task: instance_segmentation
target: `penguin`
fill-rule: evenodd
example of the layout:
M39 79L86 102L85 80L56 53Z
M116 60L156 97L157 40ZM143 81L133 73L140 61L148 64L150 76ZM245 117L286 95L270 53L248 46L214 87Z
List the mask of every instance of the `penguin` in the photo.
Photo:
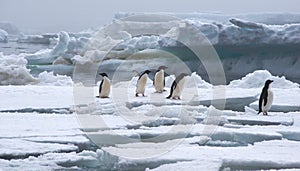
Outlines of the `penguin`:
M173 81L170 91L170 95L167 97L165 98L169 99L171 98L174 99L180 99L181 94L184 87L185 79L186 75L187 76L189 75L185 73L181 73L180 75L176 77L177 78Z
M145 70L140 76L138 79L136 87L136 92L135 96L138 97L138 94L142 94L144 97L146 82L147 84L148 75L151 71L149 70Z
M107 74L105 73L101 73L98 75L101 75L103 77L99 87L99 96L97 97L104 98L108 98L110 94L111 84L110 86L110 81Z
M164 66L160 66L156 72L154 77L153 84L155 88L156 92L161 93L164 91L167 91L165 90L164 89L165 83L164 74L164 70L165 70L169 67Z
M259 113L263 112L263 115L267 115L267 113L271 106L273 102L273 93L270 89L269 85L274 81L272 80L268 80L266 81L261 93L259 101L259 110L258 114L261 114Z

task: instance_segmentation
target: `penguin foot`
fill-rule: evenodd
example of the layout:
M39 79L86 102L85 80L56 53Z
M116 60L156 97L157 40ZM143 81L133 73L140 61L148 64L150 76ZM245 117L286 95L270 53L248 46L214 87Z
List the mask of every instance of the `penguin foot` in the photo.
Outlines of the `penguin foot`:
M268 113L266 112L264 112L263 115L268 115Z
M136 93L135 96L138 97L138 93Z
M181 100L181 98L177 96L173 97L172 98L172 99L177 100Z

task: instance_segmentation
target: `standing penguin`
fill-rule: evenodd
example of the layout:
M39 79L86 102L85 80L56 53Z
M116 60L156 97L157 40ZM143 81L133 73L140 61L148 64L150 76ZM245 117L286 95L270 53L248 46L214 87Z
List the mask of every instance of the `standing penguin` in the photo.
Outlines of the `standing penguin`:
M138 79L136 87L136 97L138 97L138 94L142 94L144 97L146 82L147 84L148 74L152 71L146 70L140 75L140 77Z
M185 73L181 73L180 75L176 77L177 78L173 81L170 91L170 95L167 97L165 98L169 99L171 98L174 99L180 99L181 94L184 87L185 79L186 75L187 76L189 75Z
M101 75L103 77L99 87L99 97L102 98L108 98L110 94L111 84L110 86L110 81L107 74L105 73L101 73L98 75Z
M261 93L259 101L259 110L258 114L261 114L259 113L263 112L263 115L267 115L267 113L271 106L273 102L273 92L270 90L269 85L274 81L272 80L268 80L266 81Z
M156 92L161 93L166 90L164 90L165 83L164 74L164 70L168 68L165 66L160 66L156 72L155 75L153 82L153 84L155 88Z

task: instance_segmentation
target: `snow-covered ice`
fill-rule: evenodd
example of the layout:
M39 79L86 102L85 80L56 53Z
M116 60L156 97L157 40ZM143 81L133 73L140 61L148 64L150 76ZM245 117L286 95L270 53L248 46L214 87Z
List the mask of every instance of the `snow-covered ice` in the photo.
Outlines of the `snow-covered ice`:
M269 116L257 115L255 110L248 107L240 111L228 110L220 110L210 107L186 103L190 98L211 100L213 96L213 86L196 86L198 91L191 93L188 86L186 94L181 101L168 100L161 104L149 103L160 96L165 97L167 93L163 94L155 94L150 82L147 88L147 97L134 97L134 78L133 80L115 85L117 89L123 86L128 86L126 93L128 99L124 101L123 106L116 106L117 101L113 98L105 99L95 99L98 89L97 87L92 87L93 102L88 104L75 104L73 100L74 96L72 86L31 85L23 86L4 86L0 87L1 98L7 99L1 103L0 138L0 166L2 170L29 170L33 167L38 170L61 169L76 169L81 170L90 169L131 170L164 170L168 169L189 170L266 169L300 169L300 162L295 153L300 146L299 142L300 128L300 112L269 112ZM285 109L285 105L297 105L299 97L295 96L300 88L291 88L289 82L284 80L273 90L277 98L273 103ZM260 83L256 83L259 85L253 88L222 86L225 91L225 98L241 101L246 97L252 97L256 99L261 90ZM131 112L132 116L121 112L126 108ZM140 105L135 105L130 108L126 107L126 102ZM32 109L30 113L20 113L26 109ZM55 114L54 110L62 110L61 114ZM238 85L246 85L241 82L248 80L243 78ZM32 112L34 110L40 112L44 109L44 114ZM68 114L75 111L79 112L78 115ZM197 82L204 82L199 77ZM253 107L250 101L247 106ZM102 149L97 149L96 143ZM9 110L15 113L6 113ZM200 95L194 97L195 93ZM288 102L285 97L290 98Z

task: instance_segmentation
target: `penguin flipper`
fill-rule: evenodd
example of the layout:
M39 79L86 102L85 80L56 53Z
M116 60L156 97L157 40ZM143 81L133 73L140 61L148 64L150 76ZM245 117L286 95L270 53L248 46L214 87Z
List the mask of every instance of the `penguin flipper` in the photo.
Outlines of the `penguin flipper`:
M172 95L174 90L175 89L177 85L176 80L175 81L174 80L170 89L170 94L167 98L167 99L171 98Z
M99 97L102 89L103 81L103 80L102 80L99 87Z
M258 114L262 112L262 104L264 92L264 90L262 90L259 100L259 110Z

